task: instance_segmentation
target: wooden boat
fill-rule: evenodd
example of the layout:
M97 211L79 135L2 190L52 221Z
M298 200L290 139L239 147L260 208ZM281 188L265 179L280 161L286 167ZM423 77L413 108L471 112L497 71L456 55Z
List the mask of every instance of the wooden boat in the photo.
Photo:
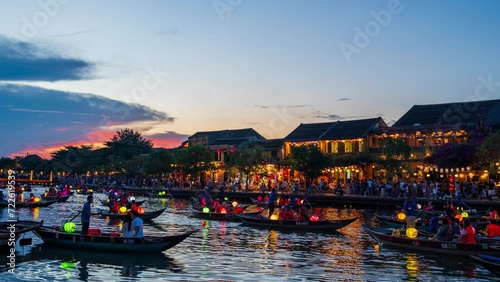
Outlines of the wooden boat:
M59 227L46 227L42 226L42 227L34 231L46 244L59 246L69 248L75 248L102 251L137 253L148 253L161 252L175 246L195 232L193 231L186 232L178 235L168 236L145 236L142 238L128 238L112 236L114 234L89 235L85 235L78 233L70 233L58 231Z
M71 195L67 195L62 197L54 196L43 196L42 194L41 199L44 201L48 201L57 200L59 202L65 202L69 199Z
M254 198L250 198L253 204L254 204L260 207L264 208L268 208L268 204L269 205L267 201L259 201L259 200ZM299 208L303 206L309 209L312 208L311 204L305 203L301 204L299 204L295 206L293 206L294 209ZM275 206L278 207L277 203Z
M98 215L104 218L108 218L112 220L121 220L125 219L126 215L126 213L123 214L104 211L101 211L97 213ZM161 215L165 210L165 208L159 210L150 212L146 212L137 216L140 218L144 221L149 221L154 219Z
M417 238L410 238L403 234L397 235L393 235L393 230L385 228L374 228L363 224L363 229L376 240L390 246L397 247L414 251L430 252L453 255L467 256L481 254L479 253L494 255L500 255L500 247L492 245L486 243L470 244L449 241L429 240L429 237L418 236Z
M240 219L235 215L239 215L233 212L226 213L206 212L192 208L192 215L195 217L208 220L226 221L231 222L240 222ZM253 216L262 213L262 209L261 211L253 212L241 213L241 215Z
M103 200L99 199L99 200L103 206L108 206L109 202L107 200ZM139 207L140 206L146 202L146 200L142 200L140 201L136 201L136 205ZM131 203L127 203L126 206L127 208L131 208L132 204ZM120 205L123 205L121 204L123 203L119 202Z
M406 221L404 220L400 220L397 218L393 216L375 215L376 218L385 224L390 227L398 228L402 228L406 223ZM475 227L478 230L485 229L488 224L489 223L485 220L481 220L483 219L481 218L470 217L471 226ZM417 218L415 222L415 228L429 231L428 228L430 223L430 219L425 219Z
M15 236L12 238L17 239L20 234L26 233L37 229L42 227L43 222L29 221L14 221L12 222L0 222L0 249L2 250L6 249L13 248L13 246L9 246L9 240L14 232Z
M500 257L496 257L483 254L478 254L480 255L471 255L470 257L487 269L491 272L498 276L500 276Z
M286 220L272 220L260 215L256 216L250 216L238 214L237 217L245 224L251 226L267 228L272 229L285 229L297 231L334 231L341 228L345 227L353 222L358 219L357 217L345 220L328 220L308 221Z
M57 200L48 200L46 201L42 200L38 202L15 202L15 208L29 208L42 207L46 207L58 202L60 201L56 199ZM13 203L5 202L0 202L0 208L13 207Z

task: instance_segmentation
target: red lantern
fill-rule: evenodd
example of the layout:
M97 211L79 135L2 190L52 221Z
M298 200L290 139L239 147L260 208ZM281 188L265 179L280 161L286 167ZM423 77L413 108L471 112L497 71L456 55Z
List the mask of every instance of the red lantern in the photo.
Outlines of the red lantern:
M138 213L140 214L144 214L145 210L143 207L139 207L138 209Z

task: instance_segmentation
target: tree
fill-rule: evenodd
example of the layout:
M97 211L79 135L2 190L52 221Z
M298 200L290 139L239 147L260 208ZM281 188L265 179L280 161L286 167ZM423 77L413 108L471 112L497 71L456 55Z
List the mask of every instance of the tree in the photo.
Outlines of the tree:
M172 171L172 164L176 163L172 153L166 150L162 150L152 153L146 161L144 168L144 172L147 174L159 174Z
M0 168L3 169L15 169L17 167L17 163L16 160L10 158L2 157L0 160Z
M475 149L472 144L464 143L446 143L439 147L436 152L429 156L424 159L425 164L426 163L435 165L439 167L446 168L464 167L471 164L474 158L475 154Z
M245 188L248 189L248 182L250 173L256 171L259 165L262 163L263 159L264 151L262 147L258 146L252 146L246 145L240 149L235 150L234 152L227 155L226 164L227 167L233 167L244 174L246 176L245 181Z
M44 159L37 155L29 155L19 160L19 164L23 170L28 171L32 170L36 172L43 171L47 170L46 169L47 160Z
M130 160L133 156L137 156L141 154L147 154L151 152L153 146L153 142L141 136L140 132L130 129L126 128L118 131L116 133L111 139L111 140L105 143L106 147L109 148L110 153L125 160Z
M313 180L322 175L322 171L327 168L330 164L330 160L317 146L313 145L309 145L305 146L295 146L291 148L291 153L288 157L288 162L294 170L301 172L306 178L306 186L308 185L309 180Z
M486 169L492 171L500 169L498 165L500 161L500 134L492 134L487 137L484 140L481 144L477 149L473 164L476 169Z
M408 162L411 154L411 147L407 145L405 141L401 139L391 138L386 138L381 140L382 150L382 155L377 161L377 167L380 172L385 172L385 175L382 175L387 179L392 179L394 175L397 175L400 179L403 178L403 171L405 170L411 172L411 167Z
M85 173L90 170L94 170L95 164L94 166L95 159L91 156L93 155L92 146L82 146L78 147L74 146L66 146L65 148L57 151L51 154L52 158L50 162L53 171L60 172L76 173L81 174Z
M186 147L182 148L176 151L175 155L175 159L181 170L183 172L186 174L190 174L198 179L201 172L206 171L210 169L212 165L211 163L214 159L212 153L205 146L201 145L193 145Z

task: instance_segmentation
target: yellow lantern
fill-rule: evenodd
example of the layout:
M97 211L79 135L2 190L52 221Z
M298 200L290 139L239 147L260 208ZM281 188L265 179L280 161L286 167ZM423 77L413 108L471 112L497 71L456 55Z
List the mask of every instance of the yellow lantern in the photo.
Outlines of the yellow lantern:
M122 213L126 213L127 212L127 208L125 206L121 206L123 207L120 207L119 212Z
M278 220L279 219L278 215L274 214L272 215L271 215L270 219L273 220Z
M38 197L37 197L33 200L37 203L40 202L40 198Z
M405 220L406 216L404 212L399 212L397 216L398 219L401 220Z
M238 203L237 201L233 201L232 204L233 207L235 207L239 204Z
M412 238L416 238L418 234L418 230L412 227L406 229L406 233L407 237Z
M465 211L461 213L462 218L467 218L469 216L467 212L465 212Z

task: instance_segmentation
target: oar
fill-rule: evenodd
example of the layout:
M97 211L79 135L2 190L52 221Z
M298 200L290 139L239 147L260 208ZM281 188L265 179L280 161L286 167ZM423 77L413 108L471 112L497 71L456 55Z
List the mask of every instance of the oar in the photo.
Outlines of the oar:
M69 222L73 221L77 216L81 214L81 211L79 211L73 218L69 220Z

